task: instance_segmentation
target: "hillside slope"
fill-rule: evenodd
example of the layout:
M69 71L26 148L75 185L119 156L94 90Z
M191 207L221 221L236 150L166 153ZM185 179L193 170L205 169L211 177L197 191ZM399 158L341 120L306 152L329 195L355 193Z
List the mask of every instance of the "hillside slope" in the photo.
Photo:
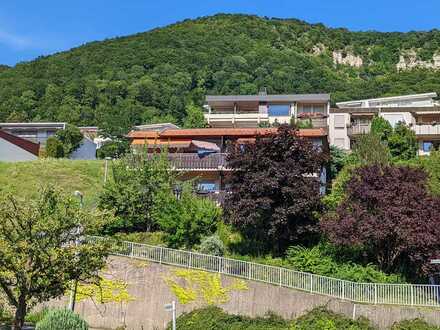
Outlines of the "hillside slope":
M60 160L52 160L45 159L31 162L9 163L0 162L0 194L4 194L9 193L18 198L35 198L39 190L46 186L50 185L62 190L67 194L73 194L76 190L81 191L84 195L84 203L86 208L91 208L96 205L98 196L103 184L104 166L104 161L82 161Z
M440 47L440 31L400 33L353 32L343 29L331 29L319 24L312 25L301 21L273 19L242 15L217 15L183 22L136 35L91 43L68 51L21 64L7 70L0 70L0 120L58 120L83 125L97 125L113 133L125 132L130 125L165 120L180 123L185 116L185 105L192 101L201 104L205 94L256 93L263 85L272 93L332 92L333 101L393 94L433 91L440 92L440 75L433 68L433 59ZM407 60L418 63L415 69L398 71L396 65Z

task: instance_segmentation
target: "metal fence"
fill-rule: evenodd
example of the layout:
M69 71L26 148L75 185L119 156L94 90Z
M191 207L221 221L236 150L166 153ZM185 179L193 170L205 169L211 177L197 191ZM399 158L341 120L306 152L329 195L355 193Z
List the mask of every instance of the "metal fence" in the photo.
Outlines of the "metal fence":
M279 286L325 295L358 303L383 304L440 307L440 285L432 285L391 284L373 283L360 283L348 281L277 267L192 252L129 242L112 240L100 237L88 237L88 241L101 241L105 240L111 243L111 254L145 260L170 265L219 273L250 280L268 283Z

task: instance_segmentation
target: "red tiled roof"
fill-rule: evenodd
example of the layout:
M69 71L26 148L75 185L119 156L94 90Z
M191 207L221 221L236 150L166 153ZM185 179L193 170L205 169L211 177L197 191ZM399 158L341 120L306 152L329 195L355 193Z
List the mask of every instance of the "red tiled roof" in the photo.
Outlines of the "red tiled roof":
M37 156L39 155L39 151L40 145L36 143L27 140L14 135L8 133L4 131L0 130L0 138L1 138L21 148L22 149L27 151Z

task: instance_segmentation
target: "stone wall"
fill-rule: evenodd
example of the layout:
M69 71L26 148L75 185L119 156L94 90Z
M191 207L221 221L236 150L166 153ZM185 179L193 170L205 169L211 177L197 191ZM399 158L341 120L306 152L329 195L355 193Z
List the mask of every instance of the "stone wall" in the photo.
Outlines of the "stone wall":
M76 311L86 318L92 328L103 329L115 329L119 326L125 326L131 330L164 329L171 318L170 313L164 310L164 305L176 299L165 279L173 275L176 268L132 259L113 257L109 259L108 268L105 272L105 277L123 280L128 284L128 290L132 299L130 302L107 303L103 305L89 299L77 304ZM219 305L227 312L251 316L261 316L270 310L287 319L295 318L318 306L325 306L329 309L352 317L354 313L356 317L365 316L381 329L386 329L396 321L421 317L434 324L440 325L440 310L436 309L390 306L354 304L350 302L258 282L246 281L247 288L243 290L231 290L228 294L228 301ZM178 314L203 306L204 302L197 301L184 305L177 302L177 310ZM237 279L223 275L221 279L223 287L233 286ZM54 305L66 304L66 299L49 304Z

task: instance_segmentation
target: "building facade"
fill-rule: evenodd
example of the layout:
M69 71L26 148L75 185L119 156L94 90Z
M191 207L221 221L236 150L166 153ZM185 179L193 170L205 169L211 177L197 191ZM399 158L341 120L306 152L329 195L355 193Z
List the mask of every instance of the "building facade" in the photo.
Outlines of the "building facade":
M419 155L424 155L429 154L430 150L440 148L440 106L435 100L437 93L425 93L419 94L369 99L344 102L337 103L337 108L330 109L329 118L329 143L346 150L350 150L355 142L357 137L363 134L369 133L371 129L371 122L375 116L380 116L387 120L393 127L400 122L404 123L413 130L417 138L419 145Z
M330 105L330 94L302 94L280 95L268 95L263 92L258 95L232 95L228 96L210 95L206 96L205 111L204 116L209 126L215 128L230 128L234 127L243 128L252 128L269 126L275 123L283 124L298 121L311 128L326 128Z
M276 132L276 128L204 128L200 129L166 129L162 131L133 131L128 134L132 146L135 150L140 149L152 153L167 149L170 165L180 173L180 179L184 181L189 180L195 181L197 193L210 197L220 202L228 190L227 177L231 170L228 166L227 159L227 148L231 143L240 144L253 143L257 136L266 136ZM325 151L328 150L327 133L325 129L305 129L299 130L299 135L310 140L317 146ZM321 180L325 180L325 172Z

